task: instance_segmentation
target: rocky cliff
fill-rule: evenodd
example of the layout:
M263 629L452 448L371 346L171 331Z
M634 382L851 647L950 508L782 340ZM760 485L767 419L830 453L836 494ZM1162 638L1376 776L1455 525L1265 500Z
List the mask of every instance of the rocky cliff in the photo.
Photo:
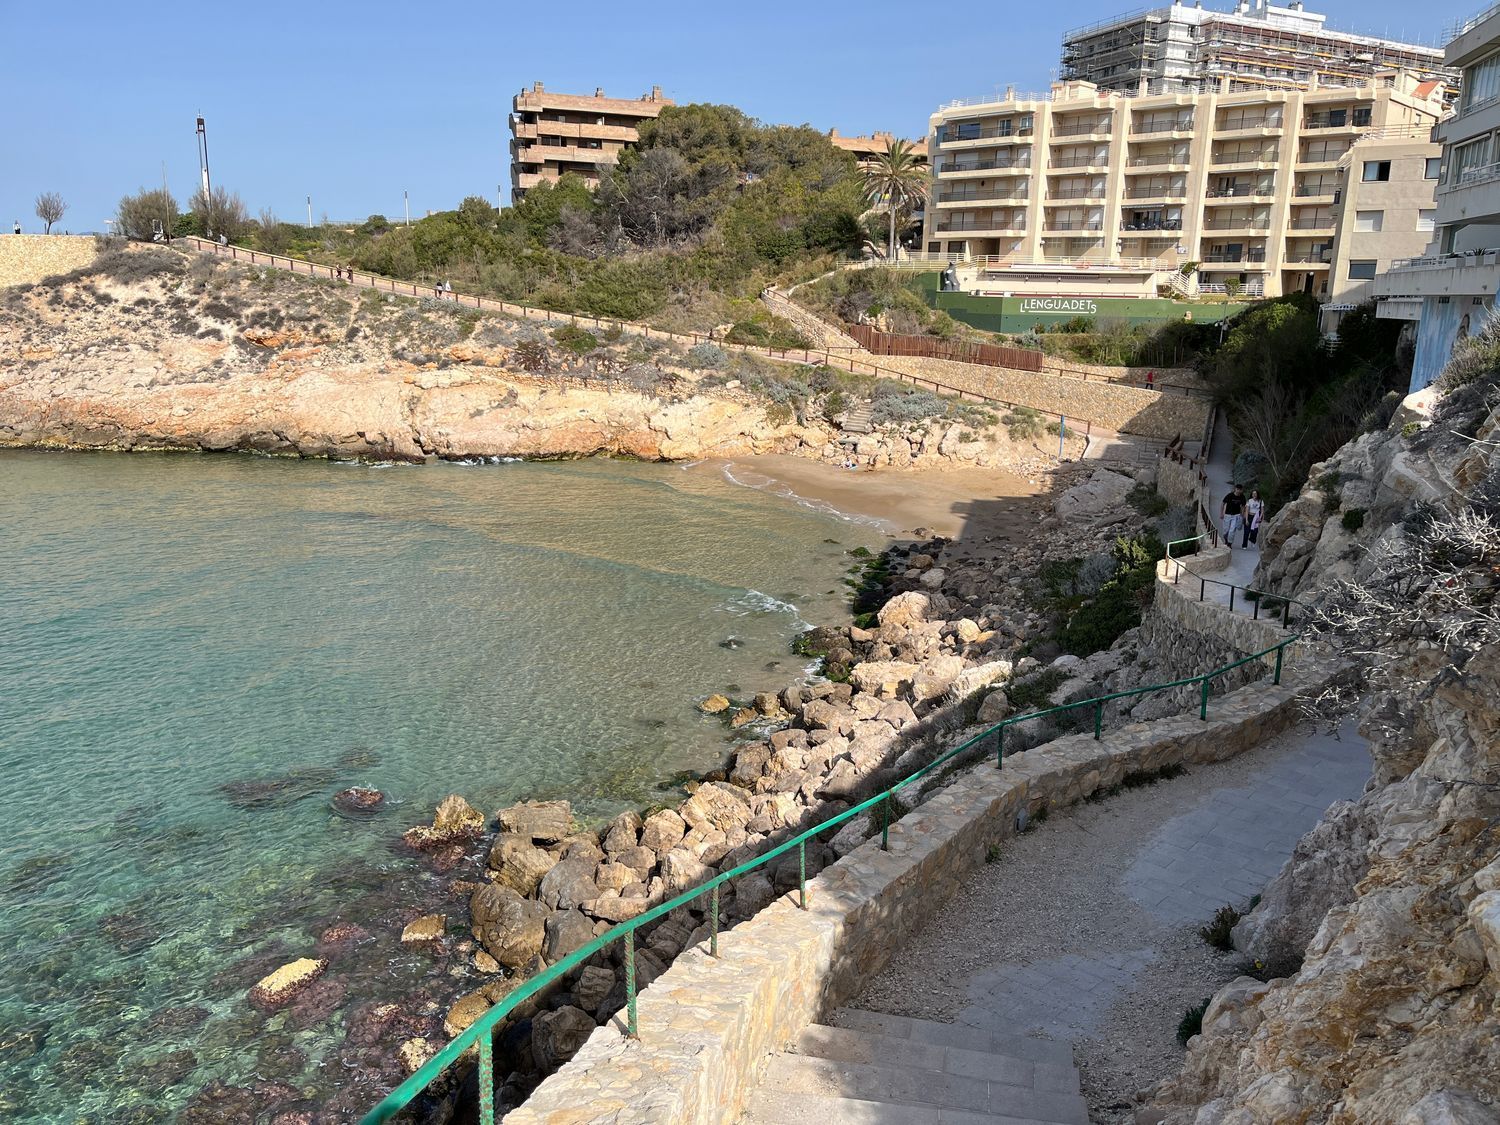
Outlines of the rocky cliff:
M792 409L798 369L707 347L700 355L675 343L513 319L434 299L413 299L155 246L112 251L73 272L0 291L0 445L80 448L241 450L299 455L388 459L579 456L600 453L669 460L772 452L793 453L838 463L855 454L863 464L1020 464L1039 455L981 419L949 415L949 405L927 395L929 411L906 409L900 422L861 436L856 449L837 442L838 430L818 411Z
M1496 372L1464 385L1409 397L1388 427L1363 434L1313 470L1303 493L1267 526L1258 584L1317 604L1319 641L1342 653L1359 671L1344 696L1357 707L1374 758L1373 780L1360 800L1333 805L1233 935L1250 971L1213 997L1179 1075L1154 1092L1137 1120L1218 1125L1300 1122L1487 1123L1500 1121L1500 756L1500 630L1496 597L1500 568L1500 468L1494 457Z

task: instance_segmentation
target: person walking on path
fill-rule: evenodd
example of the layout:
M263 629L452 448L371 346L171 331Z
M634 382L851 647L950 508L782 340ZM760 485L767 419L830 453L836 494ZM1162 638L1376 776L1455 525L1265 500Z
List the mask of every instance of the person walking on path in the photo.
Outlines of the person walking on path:
M1235 484L1231 492L1227 493L1221 503L1221 529L1226 545L1233 551L1235 538L1243 531L1243 516L1245 501L1242 485Z
M1153 390L1155 385L1155 373L1154 368L1148 371L1146 378L1146 388L1149 390Z
M1264 504L1257 489L1252 489L1249 498L1245 501L1244 522L1244 528L1242 548L1257 543L1259 529L1264 513Z
M15 235L19 235L22 233L22 229L20 221L16 220L14 224L13 233Z

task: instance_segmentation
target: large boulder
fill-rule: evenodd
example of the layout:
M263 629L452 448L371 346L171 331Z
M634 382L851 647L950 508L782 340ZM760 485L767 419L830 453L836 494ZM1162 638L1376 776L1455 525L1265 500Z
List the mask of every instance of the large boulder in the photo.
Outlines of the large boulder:
M888 601L877 613L877 618L881 625L910 626L924 622L931 603L928 594L916 591L910 591L897 595Z
M862 691L888 699L892 698L910 686L918 670L917 664L901 661L875 661L855 665L850 671L849 682Z
M416 826L404 833L403 839L411 847L421 849L435 849L475 839L482 833L486 819L461 796L454 794L445 798L439 803L431 826Z
M562 840L571 834L572 816L568 801L545 801L541 802L523 802L500 811L497 815L500 830L518 835L533 843L551 844Z
M579 910L570 909L555 913L546 919L543 953L548 963L554 963L592 941L594 937L594 923Z
M472 931L488 953L502 965L514 969L523 967L541 952L545 938L545 922L549 912L541 903L526 899L510 888L499 884L491 884L479 888L473 893L470 903Z
M527 838L510 833L503 832L497 835L489 855L489 866L496 871L496 881L510 887L523 896L532 895L541 879L559 862L555 855L530 843Z
M1127 496L1134 487L1135 481L1129 476L1106 469L1097 469L1088 479L1064 491L1054 502L1054 512L1064 520L1081 519L1115 514L1128 509Z
M327 969L328 961L319 959L300 958L282 966L259 980L249 993L250 1002L256 1007L264 1011L274 1011L291 1003Z
M1014 669L1011 661L1002 659L988 662L962 670L952 683L950 691L954 699L959 700L967 698L976 691L996 683L1009 680Z
M677 845L686 833L687 826L683 819L677 812L670 810L659 810L645 819L640 835L640 846L649 849L659 857Z
M532 1052L537 1066L543 1074L551 1073L570 1059L587 1040L597 1026L592 1016L576 1007L565 1006L539 1015L532 1022Z
M701 786L678 810L682 820L693 829L704 831L712 828L724 831L734 827L742 827L751 817L747 801L749 794L732 786L709 783Z
M537 898L544 905L552 909L565 910L571 909L597 896L600 890L592 880L598 862L592 856L582 856L563 860L550 869L537 886Z
M822 730L841 732L848 730L855 720L851 712L829 699L812 699L803 705L801 715L803 723L810 730Z
M612 855L637 845L643 822L640 814L631 809L621 813L612 820L603 835L603 849L607 854Z
M920 665L911 682L911 690L914 700L919 703L938 698L947 692L964 670L964 659L956 655L940 655L928 659Z

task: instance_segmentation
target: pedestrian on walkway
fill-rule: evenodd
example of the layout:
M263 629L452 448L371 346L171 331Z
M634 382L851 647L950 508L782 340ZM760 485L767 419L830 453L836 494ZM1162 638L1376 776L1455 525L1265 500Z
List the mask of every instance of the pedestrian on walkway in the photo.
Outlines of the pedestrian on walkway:
M1154 389L1156 371L1153 369L1148 371L1146 378L1146 386L1148 390Z
M1236 539L1242 532L1245 500L1242 485L1235 484L1230 492L1226 494L1221 504L1221 529L1226 545L1233 551Z
M1257 543L1259 529L1264 513L1264 504L1257 489L1253 489L1245 503L1244 524L1244 536L1242 548Z
M16 220L14 224L13 235L19 235L22 233L22 229L20 221Z

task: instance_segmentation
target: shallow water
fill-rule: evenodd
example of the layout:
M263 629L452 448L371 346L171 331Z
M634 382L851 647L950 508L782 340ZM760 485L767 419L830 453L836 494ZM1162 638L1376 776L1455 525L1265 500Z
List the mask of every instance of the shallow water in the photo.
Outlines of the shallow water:
M601 462L388 468L253 458L0 452L0 809L0 1117L17 1120L156 1120L209 1079L283 1078L317 1098L338 1084L321 1066L359 995L324 1018L265 1020L244 1002L245 985L284 958L303 955L331 919L399 926L397 897L433 879L391 842L455 790L489 812L519 797L566 796L590 818L671 796L672 775L723 760L725 727L693 710L702 695L780 687L802 672L786 643L797 629L841 614L847 550L879 541L876 528L677 467ZM328 798L354 783L385 790L390 807L370 822L336 816ZM408 984L432 967L396 957L389 970Z

